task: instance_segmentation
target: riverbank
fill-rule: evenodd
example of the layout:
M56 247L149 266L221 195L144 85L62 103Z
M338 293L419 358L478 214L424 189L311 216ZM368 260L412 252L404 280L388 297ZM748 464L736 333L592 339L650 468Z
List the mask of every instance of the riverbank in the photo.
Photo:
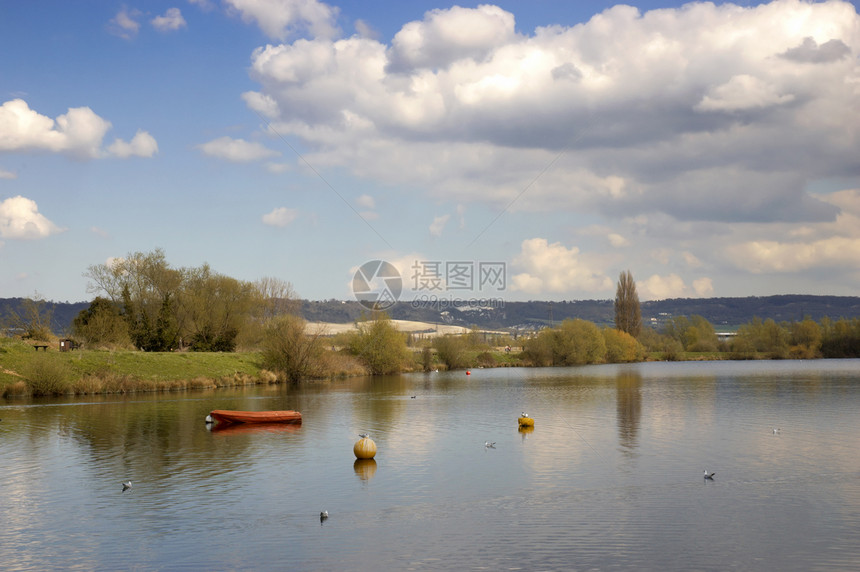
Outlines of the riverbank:
M28 342L0 337L0 397L22 397L44 395L84 395L89 394L170 391L278 383L282 382L276 374L263 368L261 353L252 351L223 353L211 352L145 352L129 350L74 350L60 353L53 343L47 348L36 348ZM529 366L522 359L520 351L498 348L472 352L467 361L480 368ZM677 356L682 361L715 360L728 359L727 355L716 352L690 352ZM346 361L331 369L333 378L367 374L352 363ZM421 370L421 353L416 349L413 362L404 368L404 372ZM646 357L646 361L662 361L664 356L655 352ZM444 365L434 361L431 368L441 370L445 369ZM328 357L337 362L339 353L331 351Z

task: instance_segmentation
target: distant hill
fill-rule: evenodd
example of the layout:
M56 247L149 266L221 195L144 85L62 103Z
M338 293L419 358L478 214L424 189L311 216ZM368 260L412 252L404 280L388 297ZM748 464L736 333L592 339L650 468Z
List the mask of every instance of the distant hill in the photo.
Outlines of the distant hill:
M782 295L762 297L689 299L685 298L643 302L641 306L643 323L658 326L671 317L701 315L714 325L716 329L733 329L758 317L762 319L772 318L776 321L799 321L808 316L817 321L824 317L835 319L860 317L860 297L797 295ZM558 323L567 318L580 318L601 325L612 325L614 321L614 301L610 300L550 301L508 302L492 308L468 307L426 307L401 301L388 310L390 317L398 319L467 326L476 325L482 328L511 328L530 329ZM368 312L355 301L303 301L302 312L305 318L312 321L331 322L353 321Z
M641 304L643 323L657 327L671 317L701 315L715 326L716 330L732 330L756 317L763 319L771 318L778 322L787 321L799 321L808 316L817 321L824 317L835 319L860 317L860 297L800 295L780 295L761 297L689 299L684 298L645 302ZM612 325L614 320L614 300L499 302L496 307L436 306L399 302L386 311L394 319L489 329L534 329L558 323L567 318L580 318L602 325ZM324 301L302 300L301 311L304 318L313 322L346 323L355 321L370 312L354 300L344 301L331 299ZM68 333L73 318L82 310L88 307L89 302L61 303L50 302L53 308L53 329L56 334ZM20 314L22 298L0 299L0 322L6 317L10 308Z
M74 318L80 311L89 307L89 302L79 302L75 303L63 302L47 302L46 307L52 314L52 330L55 334L62 335L68 333L72 322ZM0 328L5 328L7 325L7 319L12 311L19 316L23 316L24 312L23 303L25 299L21 298L8 298L4 299L0 299Z

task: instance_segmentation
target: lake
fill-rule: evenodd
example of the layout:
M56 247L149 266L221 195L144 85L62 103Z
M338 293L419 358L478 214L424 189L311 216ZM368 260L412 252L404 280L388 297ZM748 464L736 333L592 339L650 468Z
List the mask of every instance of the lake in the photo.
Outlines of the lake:
M860 570L860 360L651 363L540 369L503 368L339 380L331 382L159 394L0 401L0 564L4 570L819 570ZM304 413L303 425L209 430L203 420L211 409L295 409ZM379 450L374 461L356 462L352 448L362 432L368 432ZM534 431L521 432L516 421L522 410L535 419ZM705 469L716 473L713 481L702 478Z

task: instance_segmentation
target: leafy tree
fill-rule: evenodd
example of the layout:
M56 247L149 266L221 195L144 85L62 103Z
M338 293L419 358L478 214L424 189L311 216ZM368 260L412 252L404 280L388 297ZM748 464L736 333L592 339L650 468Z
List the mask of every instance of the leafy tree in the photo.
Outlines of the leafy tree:
M121 314L121 309L119 305L104 297L97 297L91 302L89 307L81 311L74 319L72 325L73 336L83 342L91 346L107 345L120 346L127 346L130 342L128 324Z
M579 319L566 319L558 328L542 330L537 336L528 340L524 344L523 358L537 366L558 365L578 365L603 362L606 355L606 344L600 330L594 323Z
M803 359L811 359L820 357L820 350L822 343L822 334L821 327L814 321L808 317L802 321L792 323L790 327L790 353L792 357Z
M375 312L372 319L357 323L357 332L352 335L349 346L351 353L360 359L368 368L372 375L392 374L401 371L402 365L408 358L408 349L406 343L406 336L395 328L387 314L380 312Z
M641 309L635 283L632 276L631 272L628 270L620 274L615 299L615 325L617 329L627 333L634 337L638 337L641 331Z
M635 338L629 334L613 328L605 327L602 332L606 349L606 361L610 363L626 363L640 361L644 359L645 351L641 343Z
M449 370L466 368L470 366L468 349L469 345L469 341L468 336L448 334L447 335L437 336L433 341L433 346L436 350L439 359Z
M564 320L557 332L554 347L557 357L555 361L560 361L560 365L577 365L603 362L606 354L605 342L600 330L594 323L579 319Z
M177 318L175 303L183 283L182 272L170 267L161 248L148 253L135 252L122 259L116 259L104 264L90 266L84 276L90 279L89 290L98 293L103 292L115 303L122 303L123 313L129 325L129 334L135 346L146 351L164 351L174 348L177 344L182 325Z
M293 315L282 315L271 319L266 325L262 345L262 354L264 367L278 373L292 383L303 379L321 376L324 372L324 361L325 347L321 331L306 332L306 322L300 317Z
M770 318L764 321L755 316L752 321L739 327L736 338L732 341L732 350L737 353L746 354L753 352L766 353L771 359L782 359L788 357L789 349L789 332Z
M694 315L689 318L685 316L679 316L667 321L664 327L664 334L680 342L685 351L718 351L718 339L714 327L703 317L699 315Z
M212 272L209 266L205 264L198 268L186 269L177 312L181 317L180 322L185 325L182 334L188 337L191 349L195 351L234 351L236 346L236 338L239 332L249 320L254 307L258 303L257 292L253 284Z
M851 320L841 319L835 322L825 318L821 325L822 333L821 352L824 357L833 358L855 358L860 357L860 318L855 318Z

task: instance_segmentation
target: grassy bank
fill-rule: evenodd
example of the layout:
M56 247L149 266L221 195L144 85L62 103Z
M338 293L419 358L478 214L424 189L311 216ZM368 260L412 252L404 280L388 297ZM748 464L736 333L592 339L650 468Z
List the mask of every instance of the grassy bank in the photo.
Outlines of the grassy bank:
M25 342L0 337L0 396L27 395L106 393L140 391L155 391L275 382L275 375L261 369L259 353L148 353L135 351L79 350L60 353L55 346L36 351L33 346Z

